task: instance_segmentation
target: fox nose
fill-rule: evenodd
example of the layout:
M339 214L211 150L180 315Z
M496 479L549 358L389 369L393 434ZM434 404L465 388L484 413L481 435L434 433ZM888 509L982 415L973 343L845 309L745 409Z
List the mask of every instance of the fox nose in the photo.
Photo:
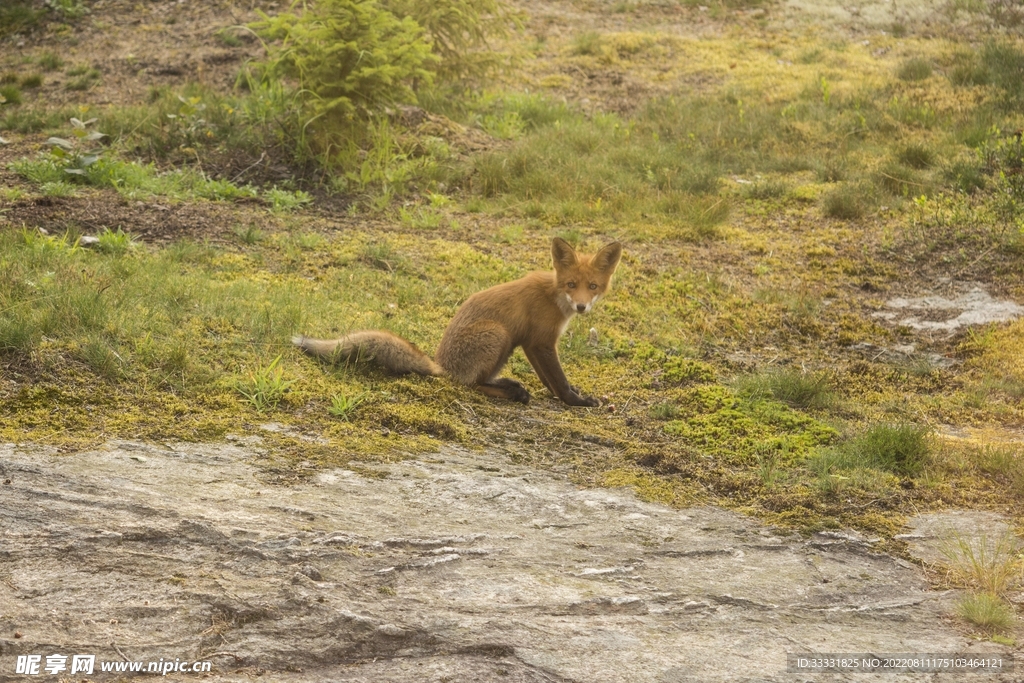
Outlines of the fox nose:
M576 305L576 308L579 313L582 313L586 311L586 304L585 304L580 303Z

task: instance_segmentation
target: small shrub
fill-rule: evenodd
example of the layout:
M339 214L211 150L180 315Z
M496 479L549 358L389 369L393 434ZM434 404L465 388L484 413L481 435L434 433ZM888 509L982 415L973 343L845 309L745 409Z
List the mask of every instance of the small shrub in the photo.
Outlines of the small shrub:
M522 14L509 3L501 0L433 0L429 3L418 0L382 0L381 5L401 20L409 18L425 30L437 59L436 71L443 80L478 79L498 69L505 60L505 55L494 51L492 44L503 41L522 25Z
M919 57L915 57L902 62L897 70L896 74L899 79L906 81L917 81L926 79L932 75L932 65L926 60Z
M101 151L99 141L107 135L97 131L88 130L89 126L95 122L95 118L84 121L77 118L71 118L72 129L70 138L51 137L46 141L51 147L50 153L53 163L67 174L84 180L89 169L100 160Z
M269 61L262 65L269 77L275 75L296 79L301 97L309 110L310 120L348 121L358 114L378 110L389 103L417 101L412 86L417 80L429 83L433 77L432 68L437 62L422 28L410 17L401 19L369 0L325 0L306 7L300 15L286 12L271 17L261 12L261 20L251 26L264 37L281 42L271 47Z

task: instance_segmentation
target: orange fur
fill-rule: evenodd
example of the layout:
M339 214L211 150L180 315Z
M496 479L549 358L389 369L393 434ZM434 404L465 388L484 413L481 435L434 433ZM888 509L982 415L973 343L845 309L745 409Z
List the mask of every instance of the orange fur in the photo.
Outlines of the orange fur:
M578 255L566 241L556 237L551 244L555 272L533 272L518 280L495 286L471 296L459 309L444 333L434 361L408 341L386 331L361 331L330 341L295 337L292 342L309 353L322 357L368 359L389 371L400 374L411 372L427 375L447 375L488 395L528 403L530 395L522 383L498 376L514 349L521 346L543 384L557 397L569 405L596 406L600 402L592 397L583 397L566 379L558 357L557 342L573 315L590 311L593 305L610 287L612 276L621 256L621 244L611 243L592 256Z

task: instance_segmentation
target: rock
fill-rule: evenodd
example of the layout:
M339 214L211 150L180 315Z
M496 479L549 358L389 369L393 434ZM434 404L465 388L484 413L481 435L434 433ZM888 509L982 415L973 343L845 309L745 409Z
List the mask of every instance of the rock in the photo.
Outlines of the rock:
M1007 652L1002 645L969 641L950 619L955 595L931 590L919 567L873 551L871 538L848 532L821 533L809 538L783 534L737 514L713 508L674 509L640 501L627 489L580 489L555 474L519 466L498 453L445 448L429 462L406 460L389 465L391 476L371 482L344 470L323 471L296 486L268 486L254 467L251 447L236 443L163 447L128 442L70 456L33 446L0 445L0 476L6 480L0 505L0 666L7 672L16 654L94 653L99 661L123 661L118 649L139 661L210 660L214 668L204 681L250 681L254 670L283 683L469 681L640 683L798 680L786 672L787 652ZM986 682L1015 680L1011 676L987 675Z

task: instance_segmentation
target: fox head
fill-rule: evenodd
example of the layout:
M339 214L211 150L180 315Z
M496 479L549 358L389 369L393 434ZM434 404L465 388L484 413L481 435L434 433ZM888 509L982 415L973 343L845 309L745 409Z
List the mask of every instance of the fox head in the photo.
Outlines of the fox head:
M578 254L565 240L557 237L552 240L552 252L558 292L558 303L567 314L589 312L600 297L610 288L612 276L619 262L622 251L621 243L616 242L609 244L593 255Z

